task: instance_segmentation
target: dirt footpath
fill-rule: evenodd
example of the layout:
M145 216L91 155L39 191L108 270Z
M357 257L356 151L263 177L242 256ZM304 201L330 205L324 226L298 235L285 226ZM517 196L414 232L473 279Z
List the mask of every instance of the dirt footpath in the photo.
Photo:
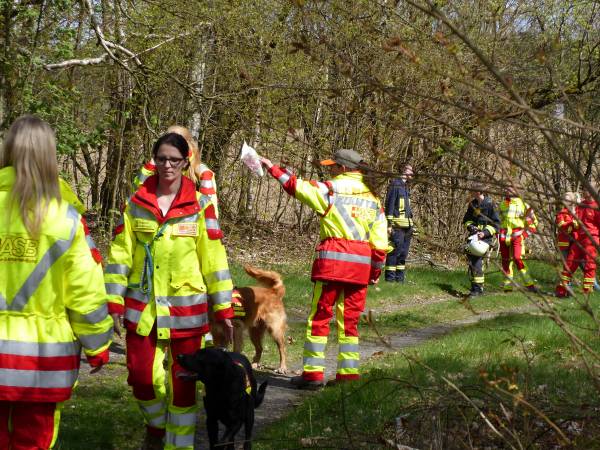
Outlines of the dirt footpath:
M299 390L290 385L290 377L301 371L301 361L291 361L289 365L291 372L287 375L281 375L270 372L255 371L259 383L268 377L269 383L263 404L255 412L255 420L254 437L259 439L262 430L290 412L304 400L308 395L314 395L314 391L307 391ZM483 313L474 315L468 318L448 323L410 331L386 337L389 341L390 347L386 346L379 340L362 340L360 345L361 361L366 361L374 355L389 352L396 352L401 350L447 334L456 329L507 313ZM332 379L335 375L336 367L337 345L330 345L327 350L326 369L326 377ZM208 443L205 432L205 421L204 410L201 414L196 443L196 448L208 448ZM242 432L240 432L237 439L241 439ZM243 448L239 445L235 448Z

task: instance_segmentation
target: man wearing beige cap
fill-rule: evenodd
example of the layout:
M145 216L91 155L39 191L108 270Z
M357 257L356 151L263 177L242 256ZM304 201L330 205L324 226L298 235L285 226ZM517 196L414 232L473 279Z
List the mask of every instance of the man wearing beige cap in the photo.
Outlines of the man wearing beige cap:
M336 312L339 348L336 381L346 381L359 378L359 338L357 325L366 301L367 285L376 283L381 273L387 249L387 223L380 202L373 194L363 178L363 171L366 167L360 154L350 149L337 150L331 159L321 161L321 165L328 167L333 179L324 182L304 181L265 158L261 158L262 163L273 177L279 181L286 192L311 208L320 216L320 242L317 247L311 275L314 286L311 310L307 321L306 338L303 353L303 374L291 379L293 385L301 389L314 389L324 385L325 351L334 306Z

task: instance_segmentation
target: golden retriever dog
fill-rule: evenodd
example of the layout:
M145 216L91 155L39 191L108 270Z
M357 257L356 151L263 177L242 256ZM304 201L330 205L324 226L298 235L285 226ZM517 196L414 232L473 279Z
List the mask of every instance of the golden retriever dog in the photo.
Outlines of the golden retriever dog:
M241 352L243 348L243 328L247 329L252 343L255 349L252 365L255 369L259 365L263 350L262 340L267 330L277 345L279 353L279 366L276 372L284 374L287 372L285 338L285 334L287 327L287 318L283 302L283 298L285 294L285 287L279 272L262 270L249 265L244 266L246 273L258 281L259 286L242 287L238 288L241 303L245 312L245 316L233 319L234 329L233 348L234 352ZM211 331L216 346L224 347L227 340L222 326L211 320Z

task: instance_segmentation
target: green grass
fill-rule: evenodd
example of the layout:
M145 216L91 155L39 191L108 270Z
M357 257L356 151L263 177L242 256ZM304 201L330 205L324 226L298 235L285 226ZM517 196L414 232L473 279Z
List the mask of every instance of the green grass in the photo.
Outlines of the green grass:
M460 381L462 386L486 392L478 371L483 368L493 374L499 374L510 367L517 368L520 378L527 372L536 385L547 385L546 392L561 392L575 399L592 391L575 355L570 352L566 339L548 319L527 314L503 317L457 331L449 336L415 348L408 352L439 372ZM407 283L403 285L382 282L369 289L367 308L375 311L376 325L378 332L388 335L468 317L475 311L509 311L529 304L525 296L519 293L505 294L500 291L501 276L497 272L486 276L487 295L470 301L467 308L456 295L467 292L469 285L466 270L447 271L430 268L410 268ZM367 447L381 445L379 439L388 432L399 415L408 414L406 421L418 423L421 417L416 411L426 411L431 407L444 412L444 395L459 405L461 399L437 378L399 354L374 360L365 366L369 373L364 382L351 388L357 392L347 399L344 408L350 412L351 430L361 430L359 437L374 440ZM94 448L127 450L139 448L143 437L142 420L126 381L126 369L123 363L111 363L98 374L83 377L71 400L65 403L59 441L56 448L74 450ZM299 439L309 437L327 438L340 435L340 423L334 416L343 416L339 400L343 389L333 388L313 397L263 436L270 441L256 444L265 448L287 448L300 445ZM284 277L287 293L284 301L290 320L288 354L288 363L299 366L305 331L303 322L308 313L312 292L309 267L305 264L263 267L279 271ZM531 273L547 291L552 289L556 272L546 265L531 263ZM267 337L262 361L273 369L279 361L276 346ZM516 337L520 335L535 354L535 362L528 371ZM254 284L239 265L233 264L231 268L235 284L239 286ZM364 339L376 339L374 331L362 322L360 331ZM575 310L568 310L567 315L576 322L586 322ZM406 389L406 383L400 380L409 380L420 389ZM597 338L590 332L585 332L584 337L597 343ZM245 351L250 357L254 352L246 339ZM428 437L432 431L415 426ZM312 445L322 444L318 441L303 441ZM600 295L594 294L593 300L598 303Z
M598 394L577 353L571 350L567 336L551 321L537 314L524 313L503 316L455 331L450 335L393 355L372 361L365 366L366 376L359 382L327 389L307 401L261 436L256 448L295 448L309 444L327 448L339 448L346 445L350 448L385 448L384 439L394 439L397 420L402 417L404 434L401 440L403 444L428 449L437 442L440 448L464 448L469 440L475 447L483 445L506 447L508 442L516 446L517 439L534 448L547 448L561 441L539 413L515 401L522 398L530 402L561 427L577 448L600 448L600 430L597 420L599 408ZM571 302L565 302L562 313L578 336L591 345L596 352L600 351L596 323ZM488 430L473 405L481 409L508 439L503 441ZM562 419L569 419L584 427L584 432L568 434L569 426ZM473 404L463 398L460 391L469 397ZM454 383L458 388L452 388L448 382ZM511 437L509 431L519 437Z

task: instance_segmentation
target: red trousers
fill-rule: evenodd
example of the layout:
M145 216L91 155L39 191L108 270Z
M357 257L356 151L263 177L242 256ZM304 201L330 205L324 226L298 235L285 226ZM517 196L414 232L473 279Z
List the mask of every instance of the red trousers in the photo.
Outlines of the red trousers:
M578 240L570 246L568 255L565 262L561 278L561 284L557 289L557 293L562 293L561 285L564 289L569 284L574 272L582 265L584 274L583 287L584 294L592 291L594 285L596 270L596 264L595 259L597 255L597 250L593 242L586 236L584 239Z
M187 431L193 440L194 415L197 405L195 381L186 381L179 378L175 375L184 369L178 363L176 356L182 353L192 353L201 348L202 335L157 342L156 328L155 326L149 336L141 336L133 331L128 331L126 335L128 378L128 384L132 386L134 396L138 402L149 433L158 436L163 436L168 423L172 421L179 424L184 419L192 429ZM188 441L190 436L177 436L175 432L171 437L167 429L167 441L180 442ZM167 355L168 351L168 370L164 369L163 361Z
M0 449L21 450L46 450L53 446L57 436L60 413L56 403L30 402L12 402L0 401Z
M508 245L506 244L505 239L501 238L499 239L502 264L502 269L506 275L510 275L510 263L512 259L519 270L525 269L525 264L522 258L524 247L524 240L522 236L517 236L512 239Z
M333 316L333 309L335 305L339 347L338 351L336 379L354 379L359 378L359 342L358 323L366 302L367 286L336 282L326 282L316 281L314 288L312 306L307 322L306 337L303 354L303 377L308 380L323 380L325 365L325 350L329 333L330 320Z

